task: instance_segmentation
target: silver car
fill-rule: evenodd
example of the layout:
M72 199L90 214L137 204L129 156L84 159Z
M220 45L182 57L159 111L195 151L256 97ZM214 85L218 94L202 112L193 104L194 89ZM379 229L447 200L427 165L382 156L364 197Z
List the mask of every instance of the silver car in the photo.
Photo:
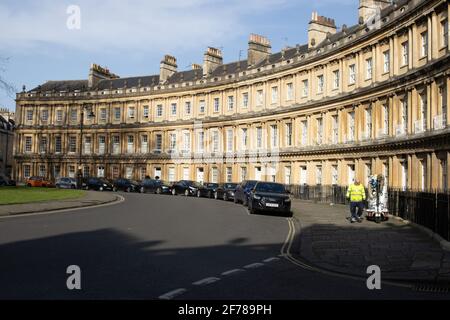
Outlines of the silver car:
M57 179L56 184L56 188L65 189L77 189L77 182L75 178L64 177L62 178Z

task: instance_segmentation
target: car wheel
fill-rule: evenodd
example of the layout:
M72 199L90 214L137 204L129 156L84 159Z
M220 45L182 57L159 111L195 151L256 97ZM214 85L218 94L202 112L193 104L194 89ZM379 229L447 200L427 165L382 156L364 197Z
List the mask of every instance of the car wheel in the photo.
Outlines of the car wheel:
M177 194L175 189L172 189L172 195L174 196L178 195Z
M218 199L218 194L216 191L214 194L214 199L218 200L216 199Z
M162 189L158 187L156 190L156 194L160 195L161 193L162 195Z
M127 193L130 193L131 191L131 187L127 187L126 190Z
M224 193L223 198L224 201L228 201L228 197L226 193Z
M143 187L141 187L139 191L140 191L141 194L145 193L145 188Z
M200 198L201 196L201 192L199 191L197 191L197 197Z
M75 189L77 188L73 185L71 185L71 189Z
M189 196L189 191L187 188L184 193L185 196Z
M238 204L238 200L236 196L236 194L234 198L234 203L237 204Z
M103 192L102 191L104 190L102 186L100 186L99 189L99 191Z
M210 190L208 193L208 198L212 198L212 193Z
M113 192L117 192L118 191L117 187L113 187Z

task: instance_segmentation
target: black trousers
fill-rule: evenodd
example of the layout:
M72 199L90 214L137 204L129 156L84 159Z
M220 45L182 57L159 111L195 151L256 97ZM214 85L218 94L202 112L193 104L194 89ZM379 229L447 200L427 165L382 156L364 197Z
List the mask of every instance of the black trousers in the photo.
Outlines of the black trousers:
M351 202L350 205L351 217L356 219L362 216L364 208L364 202Z

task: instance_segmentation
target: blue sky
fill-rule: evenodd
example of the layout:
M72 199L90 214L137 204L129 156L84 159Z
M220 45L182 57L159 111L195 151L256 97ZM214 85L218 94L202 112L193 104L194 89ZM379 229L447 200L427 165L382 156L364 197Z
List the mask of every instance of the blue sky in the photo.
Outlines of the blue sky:
M81 0L77 1L55 0L1 0L0 7L0 57L9 58L2 76L20 90L23 84L30 89L48 80L87 79L90 64L95 63L106 66L113 72L123 77L155 74L159 73L159 63L164 54L172 54L178 59L178 70L187 70L191 63L202 63L203 54L207 46L222 47L225 62L237 61L242 49L242 59L246 58L248 38L251 32L266 36L271 40L273 52L280 51L283 47L306 43L308 23L314 10L320 14L335 19L338 27L357 23L359 0L169 0ZM78 5L81 12L81 29L69 31L67 24L69 5ZM0 91L0 106L15 109L14 98Z

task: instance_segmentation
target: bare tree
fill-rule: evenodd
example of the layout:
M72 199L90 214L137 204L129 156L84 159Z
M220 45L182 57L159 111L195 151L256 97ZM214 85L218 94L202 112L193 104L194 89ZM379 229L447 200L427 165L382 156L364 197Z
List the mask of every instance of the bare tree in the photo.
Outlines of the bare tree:
M17 91L13 84L7 81L3 76L3 75L6 71L6 66L9 61L10 58L0 57L0 91L5 91L8 96L13 97L14 95Z

